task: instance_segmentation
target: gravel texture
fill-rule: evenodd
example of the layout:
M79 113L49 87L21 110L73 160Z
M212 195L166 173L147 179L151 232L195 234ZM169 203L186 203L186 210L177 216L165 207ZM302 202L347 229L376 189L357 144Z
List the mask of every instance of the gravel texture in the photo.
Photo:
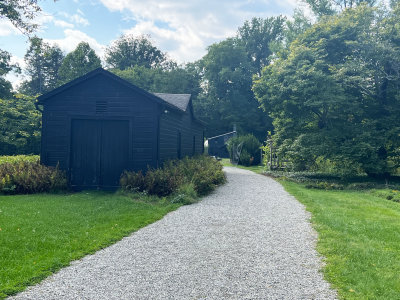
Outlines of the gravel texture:
M229 182L197 204L182 207L166 216L161 220L138 231L109 247L75 262L42 282L9 299L193 299L335 299L336 294L323 279L320 271L322 262L315 249L316 235L309 222L309 216L304 207L285 191L280 184L270 178L240 169L226 167L225 171Z

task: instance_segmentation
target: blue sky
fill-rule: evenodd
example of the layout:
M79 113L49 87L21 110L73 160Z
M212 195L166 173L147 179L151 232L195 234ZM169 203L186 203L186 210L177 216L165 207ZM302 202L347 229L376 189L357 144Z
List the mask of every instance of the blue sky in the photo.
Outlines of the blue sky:
M206 52L206 47L235 34L238 27L253 17L267 17L281 14L289 16L293 14L293 9L297 5L296 0L127 0L59 0L55 2L51 0L38 1L43 10L35 21L40 24L40 28L35 34L49 43L59 45L65 53L72 51L80 41L87 41L102 59L105 48L120 36L128 33L136 35L149 34L154 44L163 51L168 53L170 57L180 63L191 62L201 58ZM28 46L28 38L15 29L8 21L0 18L0 48L9 52L13 55L13 61L17 62L24 68L23 57ZM24 77L9 76L8 79L12 81L16 86Z

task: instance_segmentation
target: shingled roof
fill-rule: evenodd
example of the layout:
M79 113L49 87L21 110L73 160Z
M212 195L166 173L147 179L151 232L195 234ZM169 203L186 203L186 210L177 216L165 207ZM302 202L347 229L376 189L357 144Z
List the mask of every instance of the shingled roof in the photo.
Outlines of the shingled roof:
M191 95L189 94L176 94L156 93L152 93L156 96L160 98L166 102L178 108L183 111L187 111L188 105L190 101Z

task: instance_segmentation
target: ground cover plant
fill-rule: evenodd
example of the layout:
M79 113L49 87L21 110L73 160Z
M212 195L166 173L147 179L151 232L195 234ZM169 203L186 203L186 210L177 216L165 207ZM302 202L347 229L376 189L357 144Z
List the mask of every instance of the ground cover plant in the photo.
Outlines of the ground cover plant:
M40 164L38 156L30 156L20 155L18 156L4 156L0 157L0 194L24 194L44 192L49 192L62 191L67 189L67 180L65 172L63 172L56 168L44 166Z
M16 195L0 196L0 300L22 290L27 286L36 283L72 261L112 244L128 234L156 221L172 210L178 208L180 204L172 203L168 200L155 197L140 195L125 195L121 193L111 193L90 191L71 194L52 194Z
M225 176L222 170L222 165L213 158L203 155L190 158L187 157L181 160L172 160L165 163L162 168L154 169L148 169L145 174L141 171L137 172L124 172L121 177L120 183L123 190L130 192L142 192L152 195L157 195L162 197L172 195L176 195L175 200L185 204L188 204L196 201L197 197L211 192L216 186L225 182Z

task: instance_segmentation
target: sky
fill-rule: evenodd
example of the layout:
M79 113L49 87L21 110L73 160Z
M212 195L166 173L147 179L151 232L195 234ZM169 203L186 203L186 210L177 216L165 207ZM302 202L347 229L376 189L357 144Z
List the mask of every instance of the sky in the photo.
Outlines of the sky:
M237 30L245 21L255 17L263 18L280 15L291 16L297 4L296 0L82 0L37 1L43 10L34 21L41 26L35 34L50 44L57 44L66 54L74 49L82 41L87 41L100 57L104 60L104 53L107 46L124 34L140 35L144 34L149 35L154 45L163 51L168 53L169 57L180 63L194 62L205 55L208 46L235 35ZM25 66L23 58L29 45L28 38L15 28L6 19L0 19L0 49L5 50L11 53L13 62L18 62L21 67ZM9 74L7 79L11 81L15 88L23 79L23 75Z

